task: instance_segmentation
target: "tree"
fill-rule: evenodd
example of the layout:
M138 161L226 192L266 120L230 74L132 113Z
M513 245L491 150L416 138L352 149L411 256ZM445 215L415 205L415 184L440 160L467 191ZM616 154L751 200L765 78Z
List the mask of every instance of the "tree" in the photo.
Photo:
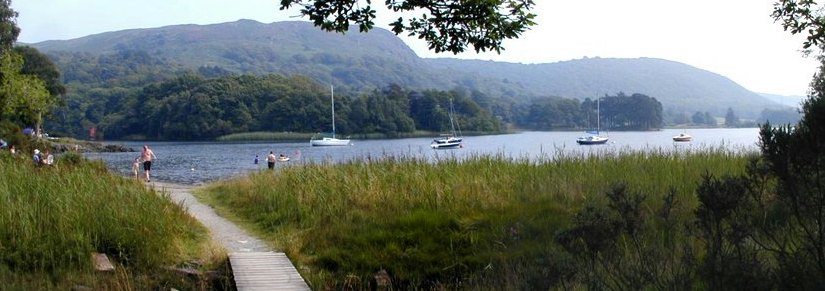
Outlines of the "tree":
M22 56L24 60L24 62L20 72L23 74L32 75L36 76L45 82L51 96L56 97L66 93L66 88L62 83L60 77L60 72L57 67L49 58L49 57L41 53L35 48L27 46L14 46L14 51Z
M735 127L738 126L739 122L739 118L735 115L734 111L729 107L725 116L725 126L731 127Z
M20 30L16 23L17 12L11 9L11 0L0 0L0 54L7 50L11 49L19 34Z
M0 117L7 116L18 120L25 124L35 124L38 129L42 121L43 114L49 112L55 104L54 99L50 97L49 93L44 82L35 76L23 74L19 73L23 65L23 58L12 51L7 51L0 56L0 75L2 75L2 79L0 79Z
M774 9L772 15L776 21L781 22L784 29L794 34L803 33L808 33L807 38L802 47L808 49L812 46L819 48L822 51L825 46L825 18L822 17L823 10L823 6L811 0L779 0L774 5Z
M392 31L396 34L406 33L410 36L417 36L427 42L430 49L436 52L451 52L455 54L465 51L471 45L476 52L492 50L499 52L504 49L501 41L518 37L531 26L535 24L535 15L529 12L535 4L532 0L496 0L474 1L448 0L391 0L385 1L386 7L396 13L423 13L420 17L400 18L390 24ZM317 26L326 31L347 32L351 25L357 25L360 32L366 32L373 28L376 11L371 7L371 1L353 0L281 0L281 10L288 9L294 5L301 6L300 13L308 18Z
M696 111L692 116L692 123L695 124L704 124L706 123L705 116L702 112Z
M707 110L705 113L704 111L704 116L705 124L711 126L717 126L717 122L715 117L713 117Z

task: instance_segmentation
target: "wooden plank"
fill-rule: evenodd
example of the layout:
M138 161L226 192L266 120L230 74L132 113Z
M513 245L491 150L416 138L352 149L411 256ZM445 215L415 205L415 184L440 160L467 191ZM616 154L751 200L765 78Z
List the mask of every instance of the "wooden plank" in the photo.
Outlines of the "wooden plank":
M311 290L284 253L266 252L246 252L244 253L234 253L230 254L230 262L237 289L241 291L260 290Z

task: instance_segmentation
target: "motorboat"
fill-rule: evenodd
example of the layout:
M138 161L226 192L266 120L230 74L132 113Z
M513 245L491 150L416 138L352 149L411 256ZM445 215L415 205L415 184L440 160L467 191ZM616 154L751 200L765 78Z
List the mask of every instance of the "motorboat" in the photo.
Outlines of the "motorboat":
M672 138L674 142L689 142L692 140L692 136L689 135L685 133L680 133L679 135L675 136L672 137Z

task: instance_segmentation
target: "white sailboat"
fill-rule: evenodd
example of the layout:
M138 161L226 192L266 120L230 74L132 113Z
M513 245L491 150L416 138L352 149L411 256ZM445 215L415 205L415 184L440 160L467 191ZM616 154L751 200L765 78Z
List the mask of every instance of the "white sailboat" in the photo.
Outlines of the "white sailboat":
M436 149L444 149L461 148L463 138L456 134L455 123L453 118L454 112L452 103L452 99L450 99L450 111L449 115L451 126L451 133L434 139L431 144L431 148Z
M603 144L607 143L609 138L607 137L600 136L600 106L599 99L597 99L597 126L596 131L589 132L589 134L585 136L578 137L576 140L577 143L581 145L592 145Z
M313 146L343 146L350 145L350 139L340 139L336 138L335 130L334 97L334 89L331 84L331 101L332 107L331 105L332 119L332 137L323 137L320 139L315 139L315 137L311 137L310 144Z

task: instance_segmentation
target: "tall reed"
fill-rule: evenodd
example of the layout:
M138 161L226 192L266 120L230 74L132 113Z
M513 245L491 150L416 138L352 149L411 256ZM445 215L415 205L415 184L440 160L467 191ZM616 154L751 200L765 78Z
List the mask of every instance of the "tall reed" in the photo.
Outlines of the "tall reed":
M193 245L199 245L208 239L205 229L167 196L158 194L136 181L109 174L102 162L86 162L69 153L58 160L57 166L34 166L27 157L14 156L2 151L0 158L0 247L0 278L10 279L28 274L50 274L48 278L59 278L65 273L89 271L92 267L90 256L92 252L106 253L118 263L136 270L157 270L164 266L174 265L194 256Z
M412 157L354 161L342 164L309 164L284 168L278 171L262 171L246 177L215 184L206 189L214 199L244 219L251 221L300 264L314 288L374 288L372 274L385 269L399 288L434 288L478 285L490 288L532 288L531 282L542 278L524 279L529 274L552 273L564 268L557 246L552 243L556 231L570 224L572 214L585 205L605 203L604 193L614 184L626 184L629 190L650 193L649 203L655 203L671 190L688 205L695 205L694 192L704 174L726 175L742 173L748 155L731 153L721 149L706 149L701 151L679 152L657 151L629 151L618 153L600 153L578 156L557 155L539 162L500 155L476 156L462 160L448 158L433 162Z

